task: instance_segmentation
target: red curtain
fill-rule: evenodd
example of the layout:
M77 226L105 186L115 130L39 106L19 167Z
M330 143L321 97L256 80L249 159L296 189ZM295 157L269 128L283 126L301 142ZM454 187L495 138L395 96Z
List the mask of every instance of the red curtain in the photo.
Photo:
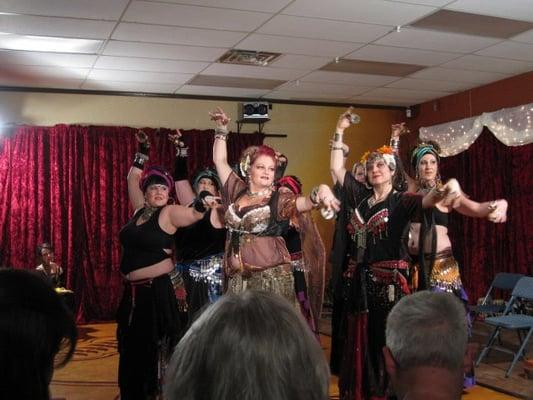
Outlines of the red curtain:
M56 260L65 270L67 287L75 291L78 322L113 319L121 295L122 285L119 270L120 257L119 230L132 213L127 196L126 176L137 148L134 136L136 129L124 127L80 126L57 125L53 127L22 126L0 140L0 265L33 270L37 264L36 245L45 241L52 242L56 255ZM189 169L191 174L198 168L212 165L213 131L188 130L183 132L184 140L189 146ZM171 130L145 128L152 142L149 164L173 168L174 149L167 137ZM243 135L232 134L229 141L229 160L234 163L245 146L262 144L264 134Z
M468 150L455 156L442 159L441 171L444 179L454 177L458 179L464 191L474 200L482 202L505 197L509 203L508 220L506 224L493 224L484 219L464 217L456 213L452 213L450 225L450 236L452 240L454 254L460 263L463 281L472 303L484 295L496 272L513 272L533 275L533 226L530 222L533 211L533 145L509 147L498 141L491 132L486 129Z

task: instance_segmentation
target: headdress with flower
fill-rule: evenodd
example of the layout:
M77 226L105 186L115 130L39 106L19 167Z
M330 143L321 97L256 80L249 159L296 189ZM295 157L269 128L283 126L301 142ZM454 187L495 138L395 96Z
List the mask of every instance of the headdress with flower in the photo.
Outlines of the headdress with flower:
M396 170L396 166L397 166L395 157L393 149L389 146L384 145L379 148L373 151L366 151L361 158L360 163L364 165L371 159L378 157L383 159L387 164L391 170Z

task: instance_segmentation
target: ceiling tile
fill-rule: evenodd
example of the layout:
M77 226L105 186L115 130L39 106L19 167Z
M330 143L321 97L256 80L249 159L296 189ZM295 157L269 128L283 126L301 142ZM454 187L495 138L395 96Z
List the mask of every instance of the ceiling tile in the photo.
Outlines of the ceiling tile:
M388 1L403 3L407 3L423 5L438 7L441 7L445 5L450 3L450 0L390 0Z
M268 51L303 55L320 56L340 57L359 48L362 44L321 40L316 40L300 38L277 36L256 34L252 34L237 45L238 49L253 50Z
M0 12L6 12L46 16L52 16L82 18L101 20L118 20L123 12L129 1L129 0L47 0L2 0L0 3Z
M128 8L122 19L124 21L166 25L170 25L211 29L230 30L245 32L249 32L254 30L271 17L270 14L236 10L232 10L216 8L163 3L158 3L143 1L133 1Z
M471 87L471 84L462 82L429 80L424 79L402 78L385 86L396 88L416 90L418 89L439 91L448 92L455 92L467 89Z
M231 76L237 77L269 79L288 80L299 78L305 71L293 69L274 68L268 67L250 66L230 64L212 63L205 71L201 72L206 75Z
M336 20L358 22L387 25L392 26L405 25L426 15L435 11L437 8L420 5L401 3L394 3L382 0L338 0L331 2L320 0L295 0L292 4L283 10L283 14L301 16L332 19Z
M2 67L2 71L0 75L9 76L17 76L23 78L38 80L55 79L63 80L75 79L85 79L89 71L89 68L78 68L72 67L68 68L64 67L16 65L6 65Z
M364 43L373 41L384 35L390 31L390 27L376 25L311 18L300 17L284 15L277 15L256 31L260 33L318 39Z
M392 62L423 65L431 66L440 64L458 57L459 53L444 52L440 52L428 50L422 50L387 46L367 45L346 56L344 58L386 62Z
M379 75L347 73L324 71L315 71L302 78L303 81L316 82L332 83L354 85L371 86L379 86L387 84L398 79L397 77L392 77Z
M141 82L121 82L109 81L87 80L82 84L82 89L89 90L112 91L137 92L146 93L163 93L172 94L179 85L172 84Z
M16 78L12 78L4 76L0 76L0 86L21 87L31 87L59 89L79 89L84 81L83 79L68 79L52 78L38 77Z
M332 60L328 57L321 57L298 55L286 54L283 55L268 66L275 68L275 67L296 69L307 70L311 70L319 68Z
M533 62L529 62L489 57L485 57L473 55L467 55L441 65L441 67L447 68L462 69L474 71L481 71L494 72L508 74L519 74L533 70Z
M508 38L533 28L533 23L522 21L518 21L510 19L448 10L439 10L438 12L416 21L409 25L417 28L431 30L481 36L501 38Z
M205 29L186 28L169 26L153 25L133 23L120 23L113 33L112 38L117 40L147 42L156 43L175 44L201 46L216 47L231 47L237 43L245 37L246 33Z
M191 79L194 75L190 74L159 72L128 71L114 70L110 70L92 69L87 78L88 79L95 80L123 82L169 83L178 85L186 82Z
M194 5L199 6L207 6L240 10L256 11L260 12L275 13L279 11L292 1L290 0L267 0L269 1L261 0L166 0L166 2Z
M241 88L254 89L266 89L270 90L279 86L286 82L283 80L278 80L254 78L247 78L226 76L204 75L197 75L188 83L189 85L206 86Z
M185 94L192 95L213 96L235 97L252 98L258 98L263 95L269 92L269 90L254 89L242 88L222 87L191 85L184 85L176 91L176 94Z
M0 51L0 64L40 65L47 66L68 67L91 68L98 57L95 55L75 54L40 52L12 51L4 51Z
M445 7L447 9L479 14L513 19L533 22L533 8L530 0L494 0L490 1L484 0L455 0Z
M26 35L32 35L62 37L77 38L100 39L107 39L111 33L116 22L104 21L85 20L66 18L40 17L23 15L0 15L0 32L14 33Z
M104 55L141 57L167 59L201 61L215 61L226 52L226 49L220 48L187 46L160 44L155 44L132 42L127 42L111 40L107 44L103 52Z
M391 96L385 96L381 97L377 96L368 96L362 95L364 96L355 96L349 99L350 102L354 104L384 105L395 106L410 106L418 103L415 101L395 98Z
M500 39L490 38L442 32L431 31L411 28L404 28L399 32L393 32L375 42L375 44L430 50L451 51L465 53L476 51L501 41Z
M376 88L366 92L363 96L373 97L371 96L380 97L385 97L389 96L393 98L418 101L424 101L449 95L449 92L436 91L414 90L403 89L395 88Z
M288 91L273 91L263 96L263 99L282 100L306 101L325 102L331 102L348 103L349 96L341 96L337 94L317 93L296 92Z
M361 60L342 59L336 60L322 67L320 70L325 71L331 71L351 73L356 73L376 75L395 76L405 76L413 73L426 67L423 66L410 64L392 63Z
M432 67L415 73L409 77L415 78L435 80L441 80L455 82L462 82L481 85L480 84L497 81L509 77L509 75L492 72L462 70L437 67Z
M278 88L276 89L278 90L296 92L305 92L311 94L331 94L337 97L351 96L368 91L370 87L351 85L342 85L338 84L324 83L301 81L292 81L286 83Z
M518 43L510 41L506 41L492 46L476 52L477 55L497 57L518 60L533 61L533 44Z
M511 38L513 41L529 43L533 44L533 29L531 30L523 33L512 38Z
M184 61L156 59L124 57L100 56L93 68L102 69L110 69L125 70L142 71L165 72L170 72L187 73L191 74L198 73L205 69L210 64L206 62Z

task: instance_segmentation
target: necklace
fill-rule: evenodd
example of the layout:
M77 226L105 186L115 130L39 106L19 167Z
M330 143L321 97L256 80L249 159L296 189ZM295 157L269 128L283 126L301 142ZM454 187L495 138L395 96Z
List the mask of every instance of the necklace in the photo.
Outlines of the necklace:
M159 208L160 207L152 207L147 205L144 209L141 216L145 221L148 221L152 216Z
M254 197L265 196L271 193L272 189L269 187L262 190L255 192L253 192L249 190L247 190L247 195L250 197Z
M376 204L386 199L391 192L389 192L384 195L379 196L378 198L374 198L374 196L371 196L368 200L368 204L371 209L375 204Z

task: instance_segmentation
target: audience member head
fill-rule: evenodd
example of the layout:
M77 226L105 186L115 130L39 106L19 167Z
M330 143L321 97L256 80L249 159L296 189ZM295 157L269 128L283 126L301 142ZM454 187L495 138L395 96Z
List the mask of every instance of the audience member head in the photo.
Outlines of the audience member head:
M54 368L65 365L73 355L77 339L77 333L74 319L59 296L47 282L33 272L22 270L0 270L0 392L3 398L16 399L48 400L49 396L48 386L51 380Z
M249 290L237 295L233 294L224 296L208 308L189 329L174 351L167 373L165 393L168 400L220 400L229 399L252 400L328 400L329 368L320 345L294 307L281 297L271 293Z
M467 325L464 306L453 294L422 291L401 299L394 307L387 318L386 335L386 346L383 351L386 365L395 393L399 399L460 399L463 385L463 367L467 344Z
M53 261L54 257L54 252L53 248L50 243L46 242L44 242L36 246L36 253L38 261L38 262L43 264L48 265Z

